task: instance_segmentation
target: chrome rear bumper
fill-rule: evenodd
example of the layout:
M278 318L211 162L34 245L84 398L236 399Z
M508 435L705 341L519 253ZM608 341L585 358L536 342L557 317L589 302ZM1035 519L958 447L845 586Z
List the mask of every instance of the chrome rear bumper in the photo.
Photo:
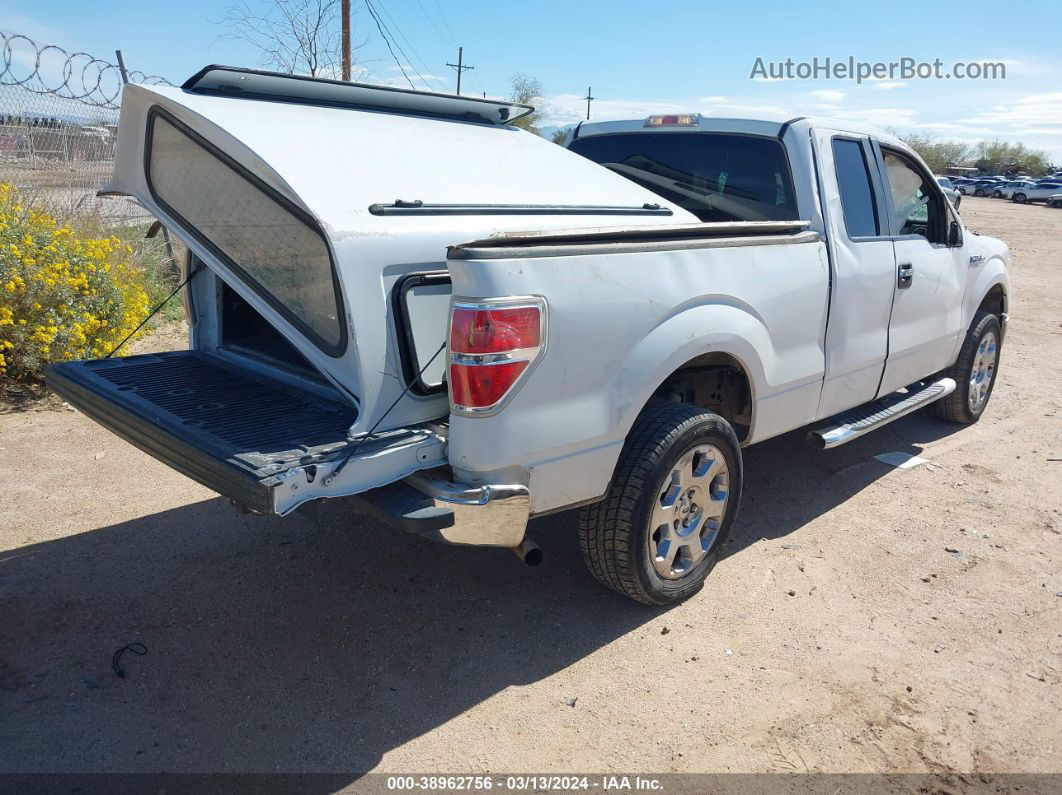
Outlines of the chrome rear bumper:
M421 493L433 499L437 507L450 509L455 514L452 526L436 530L441 539L450 544L517 547L524 539L530 514L530 494L527 487L519 484L494 484L475 486L452 481L444 469L420 471L405 478L405 482Z

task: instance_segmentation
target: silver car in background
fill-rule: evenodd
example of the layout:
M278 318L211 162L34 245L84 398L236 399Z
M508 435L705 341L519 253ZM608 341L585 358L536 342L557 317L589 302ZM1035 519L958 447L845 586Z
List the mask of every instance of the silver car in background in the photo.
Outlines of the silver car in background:
M1007 182L1000 185L992 194L994 198L1011 199L1015 191L1019 189L1036 187L1036 183L1030 180L1021 179Z
M1054 182L1042 182L1038 183L1034 183L1028 186L1018 187L1013 190L1011 194L1011 200L1017 203L1030 203L1040 201L1047 203L1053 198L1055 194L1062 192L1062 183Z
M948 177L942 176L935 176L936 180L941 187L946 197L957 210L960 206L962 195L954 186L952 182Z

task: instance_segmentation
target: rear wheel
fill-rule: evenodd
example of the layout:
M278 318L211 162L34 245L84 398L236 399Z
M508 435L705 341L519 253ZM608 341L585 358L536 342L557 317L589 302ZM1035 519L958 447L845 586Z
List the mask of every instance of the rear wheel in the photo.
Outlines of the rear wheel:
M978 312L962 346L957 361L943 375L953 378L957 385L955 391L946 397L932 404L932 412L941 419L964 424L977 422L985 409L993 391L1000 359L1001 329L999 319L996 315L984 312Z
M1022 193L1015 193L1012 198L1013 201L1017 203L1026 203L1027 199L1026 195Z
M742 463L739 442L730 424L717 414L689 405L654 399L639 416L621 453L614 478L602 502L582 509L579 530L583 558L594 577L610 588L646 605L675 604L695 594L716 562L722 544L737 514L742 482Z

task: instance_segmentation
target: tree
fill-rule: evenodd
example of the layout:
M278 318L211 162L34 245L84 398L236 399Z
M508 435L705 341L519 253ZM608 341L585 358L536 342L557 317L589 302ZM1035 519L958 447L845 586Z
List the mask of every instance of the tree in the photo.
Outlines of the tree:
M931 136L924 134L910 134L901 137L926 163L933 172L938 173L950 166L959 166L967 162L971 153L970 147L963 142L951 140L943 141L935 141Z
M560 128L554 131L551 137L552 142L559 145L564 143L569 131L570 127L563 127L565 128Z
M218 24L228 29L223 37L244 40L259 50L263 65L291 74L307 74L311 76L338 77L341 60L340 0L271 0L266 4L252 6L253 0L231 0Z
M514 125L539 135L538 125L544 109L543 91L541 83L538 79L518 73L512 76L510 100L515 103L535 106L535 111L514 121Z
M928 134L915 133L900 136L926 163L933 172L940 173L948 167L970 165L985 173L997 174L1004 173L1023 173L1034 175L1046 173L1049 169L1047 155L1043 151L1031 149L1022 143L1009 143L997 140L982 140L974 146L955 140L936 141Z
M1036 176L1047 172L1049 163L1046 153L1042 151L1031 149L1022 143L1009 143L998 140L983 140L976 145L975 150L976 159L974 165L981 170L988 173L1025 173Z

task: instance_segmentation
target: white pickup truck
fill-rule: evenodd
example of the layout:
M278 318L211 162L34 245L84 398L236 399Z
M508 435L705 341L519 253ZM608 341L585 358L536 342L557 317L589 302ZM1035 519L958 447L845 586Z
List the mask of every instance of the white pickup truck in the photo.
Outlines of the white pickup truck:
M897 138L862 126L806 118L772 121L678 115L580 125L560 147L508 124L528 108L501 102L403 91L210 66L179 88L130 86L124 92L112 193L134 195L187 244L189 350L57 364L48 371L49 386L89 416L167 464L254 512L285 515L316 499L347 497L400 528L448 543L511 547L530 563L542 557L526 533L528 518L576 507L585 562L600 582L640 602L665 605L698 591L739 511L743 447L810 424L812 443L830 449L927 404L944 420L972 424L986 408L997 374L1009 299L1007 246L968 231L924 163Z

